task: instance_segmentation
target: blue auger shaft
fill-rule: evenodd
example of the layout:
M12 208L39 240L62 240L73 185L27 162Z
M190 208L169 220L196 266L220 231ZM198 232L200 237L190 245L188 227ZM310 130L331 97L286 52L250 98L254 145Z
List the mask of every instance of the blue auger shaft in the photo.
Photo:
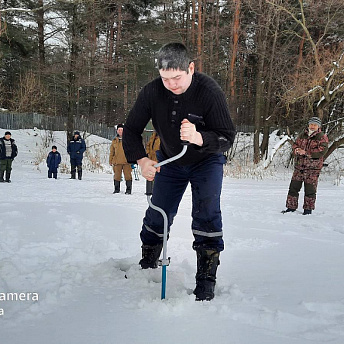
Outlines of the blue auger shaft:
M162 272L162 276L161 299L165 299L166 293L166 281L167 271L166 267L169 263L169 260L167 258L167 247L168 225L168 221L167 216L164 210L154 205L151 200L151 197L153 189L153 182L146 180L146 193L148 202L150 207L155 210L161 213L163 217L164 221L163 246ZM155 165L156 168L178 159L185 154L187 150L188 142L183 142L183 149L179 154L175 156L165 160Z
M162 279L161 296L161 300L165 299L166 291L166 279L167 271L167 267L166 265L162 265Z
M151 198L150 195L147 195L147 199L150 207L155 210L159 212L160 212L163 217L164 221L164 226L163 245L163 249L162 270L162 284L161 295L161 299L165 299L166 289L166 266L168 265L167 254L167 245L168 225L168 221L167 216L163 209L152 204ZM147 189L148 187L148 183L153 183L148 181L147 182Z

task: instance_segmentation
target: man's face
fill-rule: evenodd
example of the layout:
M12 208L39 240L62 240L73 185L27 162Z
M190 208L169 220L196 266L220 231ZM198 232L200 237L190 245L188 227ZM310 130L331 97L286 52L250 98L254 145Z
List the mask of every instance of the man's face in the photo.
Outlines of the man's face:
M8 140L12 137L10 136L12 135L8 134L6 136L5 134L5 139Z
M121 127L117 129L117 132L120 137L122 137L123 132L123 128Z
M192 77L194 73L194 64L192 61L189 66L189 72L178 70L173 69L169 70L164 70L160 69L159 72L163 83L166 88L174 94L179 95L185 92L191 84L192 80Z
M308 127L309 129L309 130L313 131L317 131L319 128L319 126L318 125L314 123L310 123Z

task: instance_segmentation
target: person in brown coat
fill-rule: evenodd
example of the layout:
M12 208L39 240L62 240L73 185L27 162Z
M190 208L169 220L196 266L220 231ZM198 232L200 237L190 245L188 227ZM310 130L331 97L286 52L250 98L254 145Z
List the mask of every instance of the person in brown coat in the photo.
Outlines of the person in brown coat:
M321 121L318 117L313 117L308 121L308 126L298 137L293 146L293 152L295 156L295 169L290 184L286 202L287 209L281 213L294 212L298 207L298 203L299 193L304 182L304 190L303 215L310 215L315 208L316 195L318 180L324 161L324 156L328 149L328 136L321 131Z
M123 171L124 176L126 183L126 190L125 194L131 194L132 188L132 176L131 172L132 172L131 164L128 163L126 159L122 144L123 124L119 124L117 127L117 134L118 136L113 139L110 149L109 164L113 167L114 175L114 193L120 193L120 186L122 171Z
M155 131L154 131L149 140L146 146L146 151L147 155L150 160L157 161L156 151L160 149L160 138L157 132Z

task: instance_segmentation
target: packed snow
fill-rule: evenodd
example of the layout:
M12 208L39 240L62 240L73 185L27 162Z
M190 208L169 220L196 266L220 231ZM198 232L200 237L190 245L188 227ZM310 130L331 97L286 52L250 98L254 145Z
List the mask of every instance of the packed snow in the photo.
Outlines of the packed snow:
M161 282L161 268L154 270L141 270L138 265L141 251L139 233L147 202L144 178L133 181L133 195L125 195L123 182L121 194L113 194L113 181L110 167L107 163L110 141L94 136L87 137L88 153L84 160L85 169L82 181L69 179L65 137L64 132L45 132L36 130L10 130L18 146L19 153L13 164L12 183L1 183L0 232L0 344L75 344L164 343L273 344L344 343L344 214L344 184L329 177L320 179L316 209L312 215L303 217L301 207L297 213L282 214L292 171L290 168L272 178L244 178L224 177L222 197L222 209L226 248L221 254L215 297L211 302L196 302L192 293L195 281L196 255L192 249L191 216L191 192L187 190L172 228L168 248L171 264L167 268L166 300L160 300ZM63 157L58 180L48 179L44 160L54 143Z

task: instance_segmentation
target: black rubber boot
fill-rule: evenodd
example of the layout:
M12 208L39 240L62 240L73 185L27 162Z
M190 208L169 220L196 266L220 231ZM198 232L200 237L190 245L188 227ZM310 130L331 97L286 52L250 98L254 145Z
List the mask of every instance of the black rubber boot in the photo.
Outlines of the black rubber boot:
M131 194L132 188L132 180L128 181L126 181L126 190L125 194Z
M120 181L118 181L114 180L114 186L115 188L113 193L119 193L120 191Z
M193 292L196 297L196 301L211 301L214 297L214 293L216 281L216 276L217 268L220 263L219 258L219 254L216 250L208 249L200 249L196 251L197 255L197 264L196 283L196 287Z
M81 180L82 180L82 167L80 166L78 166L78 179Z
M142 245L142 258L139 263L141 265L142 269L146 269L150 268L154 269L158 267L158 263L159 259L163 246L162 244L152 246L148 245Z
M11 171L6 171L6 180L5 181L9 183L11 183L10 177L11 173Z
M295 212L296 210L297 209L293 209L287 208L287 209L282 211L282 213Z
M311 215L312 214L312 210L308 209L304 209L303 215Z
M71 166L71 178L69 179L76 179L76 166L72 165Z

